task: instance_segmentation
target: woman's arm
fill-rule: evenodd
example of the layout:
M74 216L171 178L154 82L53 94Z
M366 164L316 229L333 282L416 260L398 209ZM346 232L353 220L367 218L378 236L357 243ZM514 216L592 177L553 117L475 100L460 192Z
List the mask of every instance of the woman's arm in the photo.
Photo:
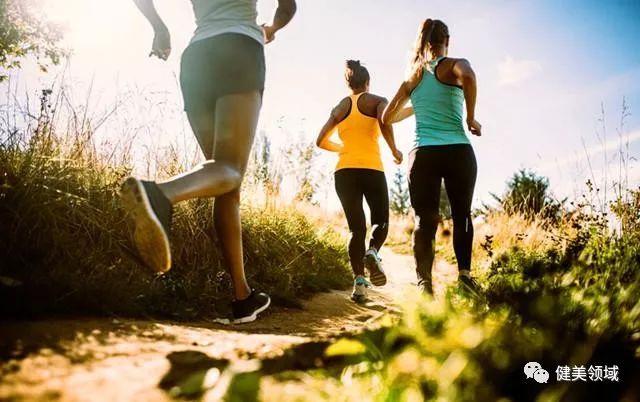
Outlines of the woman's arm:
M477 83L475 74L469 63L466 59L460 59L453 65L453 72L456 77L462 84L464 94L467 113L467 122L468 128L472 134L479 136L481 135L481 124L475 120L475 110L477 94Z
M377 110L377 115L380 127L381 133L393 155L395 163L398 164L402 163L403 158L403 154L396 147L393 128L391 124L384 124L382 121L382 117L386 107L388 103L386 99L383 98L378 105Z
M330 140L330 136L335 130L340 121L346 116L350 107L350 98L346 98L337 105L337 106L333 108L327 121L321 129L316 141L317 146L328 151L335 152L340 152L342 149L342 144Z
M406 119L414 114L414 111L413 106L409 106L401 109L402 110L397 111L391 123L396 123Z
M170 35L167 27L157 12L154 5L153 0L133 0L136 5L152 26L154 30L154 37L150 57L154 55L166 61L171 52Z
M382 122L385 124L392 124L410 116L413 112L413 107L403 109L404 106L410 98L410 94L420 81L422 77L422 68L417 68L412 74L410 78L401 84L395 95L382 114Z
M274 14L273 21L269 24L263 24L263 28L265 35L265 42L268 43L272 42L275 38L275 33L287 25L292 19L297 9L296 0L278 0L278 5Z

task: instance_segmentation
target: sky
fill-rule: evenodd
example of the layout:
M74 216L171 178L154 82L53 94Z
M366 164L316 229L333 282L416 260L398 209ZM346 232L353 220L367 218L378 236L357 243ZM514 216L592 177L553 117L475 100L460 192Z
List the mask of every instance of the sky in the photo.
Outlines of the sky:
M451 36L449 56L468 58L478 77L477 119L483 124L483 136L471 138L480 165L475 195L475 207L504 190L506 180L519 168L529 168L549 178L557 198L579 196L588 177L599 186L605 176L617 178L620 137L629 141L629 154L640 158L640 28L640 2L628 0L598 1L550 0L526 1L328 0L318 1L298 0L298 12L291 24L277 34L275 42L266 46L267 76L264 103L259 126L277 147L295 139L313 141L332 107L348 93L342 77L345 59L359 59L371 70L371 92L391 98L406 75L408 58L421 21L427 17L441 19L448 24ZM81 101L91 87L93 108L107 110L125 97L129 106L116 122L127 122L144 132L138 138L137 147L161 147L174 142L193 145L193 140L183 113L178 81L180 53L186 47L195 26L190 1L156 0L157 8L171 31L174 50L168 62L148 57L153 31L130 0L99 2L80 0L41 0L43 13L66 29L64 44L74 52L66 66L46 76L27 66L11 80L18 93L32 93L64 74L76 98ZM409 151L415 122L409 119L395 127L397 142L406 155ZM269 20L276 1L259 0L260 22ZM640 162L632 160L628 169L631 185L640 185ZM330 174L336 156L323 153L318 167ZM382 151L389 178L396 168L387 148ZM123 127L103 126L104 136L123 136ZM338 205L330 186L325 189L328 205ZM631 113L620 126L623 98Z

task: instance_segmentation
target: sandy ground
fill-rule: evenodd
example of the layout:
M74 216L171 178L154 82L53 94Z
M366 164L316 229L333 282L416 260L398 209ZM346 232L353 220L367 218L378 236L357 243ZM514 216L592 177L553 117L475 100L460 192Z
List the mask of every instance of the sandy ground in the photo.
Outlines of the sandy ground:
M0 323L0 400L127 401L157 401L172 400L171 395L157 385L172 366L167 357L172 352L185 351L200 352L211 358L240 362L279 356L292 346L376 326L376 320L387 312L395 311L394 300L413 286L415 280L412 257L386 252L381 255L389 280L387 286L370 290L370 300L360 306L349 299L350 291L336 291L320 294L303 303L303 309L274 308L256 322L239 326L225 326L208 322L164 322L111 318L72 318ZM456 271L444 262L438 262L434 278L438 294L445 284L455 280Z

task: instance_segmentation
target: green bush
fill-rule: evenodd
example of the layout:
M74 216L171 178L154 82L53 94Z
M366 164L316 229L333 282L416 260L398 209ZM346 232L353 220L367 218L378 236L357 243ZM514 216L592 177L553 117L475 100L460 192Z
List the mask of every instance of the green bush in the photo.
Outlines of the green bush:
M507 183L507 188L502 197L492 194L495 199L499 203L501 208L509 215L516 214L520 214L530 219L536 218L536 216L555 221L559 220L562 214L564 201L556 201L549 193L549 180L545 177L536 175L533 171L522 169L515 173Z
M636 380L640 375L640 272L640 244L637 233L628 232L620 238L604 229L585 224L582 231L572 233L581 239L579 247L553 247L543 250L527 251L515 248L495 258L483 280L484 296L480 299L465 299L456 291L450 291L442 301L428 298L410 299L404 303L401 317L383 330L363 334L361 340L367 351L360 354L366 362L344 368L341 374L350 373L348 389L368 390L362 400L391 401L417 400L530 401L636 400L640 398L640 389ZM556 382L556 367L591 366L618 366L619 381ZM548 384L542 384L524 377L523 366L530 361L538 361L550 374ZM328 399L312 392L307 400ZM338 396L333 401L350 399Z

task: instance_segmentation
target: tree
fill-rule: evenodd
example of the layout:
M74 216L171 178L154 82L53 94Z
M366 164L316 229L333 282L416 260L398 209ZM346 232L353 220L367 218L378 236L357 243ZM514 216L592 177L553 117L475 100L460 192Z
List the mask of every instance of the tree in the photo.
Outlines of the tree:
M33 0L0 0L0 81L7 79L7 70L21 67L21 60L28 56L34 56L41 70L46 72L48 66L58 64L64 52L58 45L62 36L59 28L37 16L33 9Z
M410 207L409 200L409 193L404 174L402 169L398 168L394 174L393 185L391 189L391 193L390 208L392 212L401 215L407 215Z
M500 204L503 210L509 215L516 214L521 214L527 218L532 219L537 216L554 219L558 218L563 210L563 205L565 201L556 201L549 193L549 181L546 177L536 175L533 171L522 169L515 173L507 183L507 189L502 197L491 194Z

